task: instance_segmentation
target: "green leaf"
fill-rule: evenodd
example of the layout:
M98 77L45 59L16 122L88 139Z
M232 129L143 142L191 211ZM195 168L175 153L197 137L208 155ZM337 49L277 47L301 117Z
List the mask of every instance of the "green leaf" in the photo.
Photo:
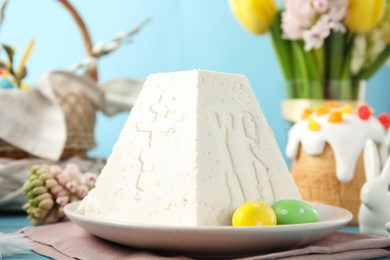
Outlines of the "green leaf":
M2 25L2 24L4 20L4 16L6 5L7 7L8 0L3 0L3 2L0 8L0 30Z
M3 44L2 46L6 52L7 55L9 59L11 64L12 64L14 55L15 53L12 47L8 45Z
M310 98L310 84L309 73L305 60L305 53L303 47L303 42L299 41L292 41L291 43L294 57L295 81L297 89L299 94L298 95L299 98Z
M379 69L386 61L390 56L390 45L389 43L386 47L370 67L362 71L358 74L357 78L363 79L367 79L374 75Z
M2 61L0 61L0 68L3 69L7 69L8 71L9 68L7 63Z
M307 69L308 73L309 84L310 92L310 98L318 99L322 99L323 97L323 90L322 83L320 75L320 71L319 66L316 59L316 51L313 49L309 51L304 51L304 45L302 41L301 44L301 48L303 51L303 56L305 60L305 65Z
M17 80L17 81L21 82L21 80L27 76L27 70L26 66L23 66L22 70L14 73L16 74L14 75Z
M340 84L340 94L339 98L347 100L350 100L357 99L357 91L354 89L356 85L355 83L354 85L354 81L351 74L351 63L353 55L353 44L354 38L356 34L354 33L348 32L345 43L346 43L345 48L346 52L344 55L344 63L342 68Z
M291 57L290 50L290 41L286 40L282 38L281 21L281 10L279 10L276 15L273 23L270 29L270 31L272 39L273 47L274 47L284 74L285 78L287 79L291 79L292 77L291 65L290 61Z
M344 63L344 55L345 35L339 32L335 32L330 35L330 39L329 44L330 44L329 55L329 83L328 81L329 87L329 93L331 99L336 98L341 98L341 89L340 85L341 81Z
M325 62L324 69L324 82L325 80L324 86L327 88L330 75L330 69L331 59L330 55L331 43L330 37L329 37L325 39L324 44L324 53L326 53L326 55L324 57L324 64ZM325 89L326 94L328 90L329 89Z
M282 10L279 10L276 15L272 25L271 24L270 30L271 38L274 49L279 62L279 64L282 70L283 75L286 81L288 81L294 78L293 66L292 57L291 42L282 38L281 21L281 16ZM296 96L296 94L294 89L287 86L287 96L291 98Z
M313 90L312 97L318 99L324 99L325 95L324 81L325 71L325 57L324 59L325 54L325 50L324 43L320 48L314 49L312 50L313 54L313 57L315 61L316 71L317 74L314 76L315 80L313 80L313 87L312 85Z
M314 50L313 49L316 62L317 70L318 74L318 78L321 79L324 77L324 67L325 63L324 58L324 46L319 47L321 48L315 49Z
M336 32L331 34L330 39L331 37L330 58L330 79L333 80L340 79L343 65L344 55L344 36L342 33Z
M346 54L345 57L344 66L342 69L341 78L339 88L340 86L339 94L340 94L339 98L347 100L355 99L357 99L353 97L352 82L351 73L350 69L352 57L352 49L348 49Z

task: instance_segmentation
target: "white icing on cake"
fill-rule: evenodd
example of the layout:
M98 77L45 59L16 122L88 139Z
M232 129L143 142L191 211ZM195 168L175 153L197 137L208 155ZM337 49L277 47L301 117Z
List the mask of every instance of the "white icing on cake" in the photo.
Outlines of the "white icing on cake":
M299 121L289 130L288 141L286 148L286 155L292 159L296 158L300 143L305 152L311 155L318 155L323 153L326 142L331 146L335 156L336 166L336 176L342 182L349 182L354 178L355 165L360 154L363 150L366 140L371 139L378 143L383 143L385 132L384 128L376 117L372 116L367 120L360 119L358 115L354 114L343 113L343 117L344 121L339 123L331 123L327 121L331 113L319 116L313 113L310 117L314 119L320 126L320 131L311 131L308 127L308 119Z
M390 140L390 130L388 129L386 133L384 141L382 146L381 147L380 151L381 165L383 167L386 161L389 156Z
M271 129L268 125L246 77L240 75L194 70L182 72L153 74L149 76L101 174L97 180L96 186L81 203L78 209L80 213L94 217L99 217L111 220L147 224L201 226L230 225L233 211L247 201L262 201L269 204L281 199L302 199L284 161Z

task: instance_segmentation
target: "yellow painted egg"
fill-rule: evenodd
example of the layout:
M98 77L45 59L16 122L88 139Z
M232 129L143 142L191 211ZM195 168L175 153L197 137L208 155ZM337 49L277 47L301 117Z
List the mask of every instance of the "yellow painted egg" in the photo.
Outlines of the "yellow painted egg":
M248 202L239 207L234 213L232 219L232 226L271 226L276 225L276 217L275 213L271 207L265 203L256 201L251 201L253 202Z

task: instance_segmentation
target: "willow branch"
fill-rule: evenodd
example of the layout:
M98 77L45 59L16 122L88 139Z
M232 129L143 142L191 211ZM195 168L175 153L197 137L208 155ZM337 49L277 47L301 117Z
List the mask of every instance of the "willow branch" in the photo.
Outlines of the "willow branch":
M92 48L93 48L90 36L86 27L83 21L78 13L73 7L67 0L59 0L70 13L76 22L82 34L82 35L87 53L90 56L92 56ZM90 77L95 81L99 80L98 79L97 69L95 66L90 72Z

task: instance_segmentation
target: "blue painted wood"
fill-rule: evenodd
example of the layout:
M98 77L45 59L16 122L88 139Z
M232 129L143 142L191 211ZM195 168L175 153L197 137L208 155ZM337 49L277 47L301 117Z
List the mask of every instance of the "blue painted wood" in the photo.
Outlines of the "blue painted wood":
M31 225L30 221L28 220L26 215L23 213L18 213L0 212L0 232L8 233L17 231L23 228ZM3 257L4 260L23 260L27 259L31 260L35 260L50 259L48 258L35 253L34 251L29 251L28 253L24 254Z
M358 226L346 226L342 228L339 230L345 232L359 233L359 229Z

